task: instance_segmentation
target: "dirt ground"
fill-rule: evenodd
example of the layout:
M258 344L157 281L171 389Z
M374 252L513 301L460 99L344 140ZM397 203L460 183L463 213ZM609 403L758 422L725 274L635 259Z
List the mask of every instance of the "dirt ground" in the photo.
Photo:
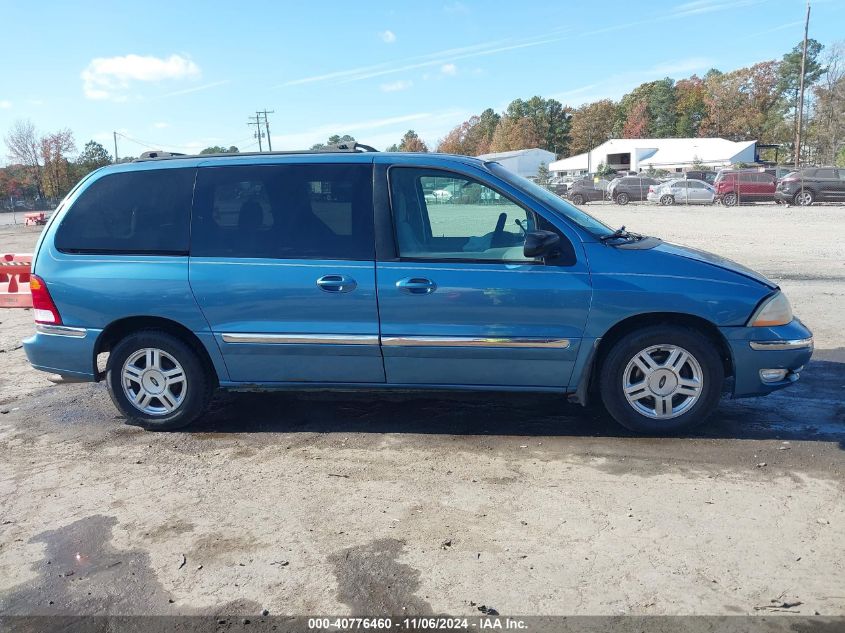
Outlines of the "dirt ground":
M661 439L632 437L599 411L565 404L558 397L531 395L226 394L215 399L211 413L187 432L149 433L123 424L101 384L55 386L28 366L19 342L33 330L29 311L0 311L0 614L255 614L266 608L271 614L478 614L477 605L493 606L500 614L760 614L786 600L791 613L845 615L845 333L845 207L784 208L767 205L736 209L590 204L586 208L609 223L723 254L759 270L782 284L798 314L815 333L817 352L797 385L763 399L723 402L711 421L695 435ZM0 225L0 252L31 251L39 229Z

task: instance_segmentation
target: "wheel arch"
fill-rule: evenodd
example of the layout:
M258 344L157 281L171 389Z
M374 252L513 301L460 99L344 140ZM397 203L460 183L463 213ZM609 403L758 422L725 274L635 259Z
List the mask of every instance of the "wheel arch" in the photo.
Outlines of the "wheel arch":
M215 370L215 366L205 346L194 332L177 322L163 317L151 316L133 316L119 319L111 323L100 333L95 344L92 362L97 382L103 379L104 373L98 369L98 355L105 353L109 353L115 345L127 336L137 331L152 329L163 331L176 337L192 347L197 352L205 367L209 377L216 385L219 381L218 376Z
M686 313L664 312L650 312L629 316L615 323L601 338L597 347L589 376L590 391L596 387L603 363L614 344L630 333L645 327L657 325L674 325L687 327L700 332L713 342L722 361L725 377L734 376L734 364L729 345L716 325L710 321L701 317Z

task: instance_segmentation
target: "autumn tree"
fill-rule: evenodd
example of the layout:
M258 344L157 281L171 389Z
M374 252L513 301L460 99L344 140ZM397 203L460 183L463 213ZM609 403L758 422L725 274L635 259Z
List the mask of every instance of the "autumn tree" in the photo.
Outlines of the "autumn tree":
M621 135L624 138L646 138L649 133L650 121L647 102L641 99L631 106L623 125Z
M696 74L689 78L680 80L675 85L675 92L676 96L675 103L676 114L675 119L675 132L678 137L687 138L698 136L701 123L707 112L705 101L705 95L704 82Z
M418 152L427 153L429 150L426 144L422 141L414 130L408 130L403 136L400 142L394 151L405 152Z
M42 186L45 195L49 198L60 198L68 192L72 184L72 173L68 156L76 151L76 147L72 133L68 128L47 134L40 139L40 155L43 166Z
M449 131L445 137L439 141L436 151L446 153L473 156L486 153L490 151L495 130L502 116L489 108L476 115Z
M606 99L583 105L572 114L570 135L571 139L570 146L570 154L576 154L585 152L612 137L614 124L617 116L617 106L612 100Z
M503 116L496 128L490 148L492 152L500 152L539 147L541 140L530 118L526 117L517 117Z

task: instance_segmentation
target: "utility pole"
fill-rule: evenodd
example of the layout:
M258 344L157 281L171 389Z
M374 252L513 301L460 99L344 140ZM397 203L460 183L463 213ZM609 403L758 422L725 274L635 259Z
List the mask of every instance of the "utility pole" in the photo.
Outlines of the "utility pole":
M257 137L259 145L259 152L263 152L262 140L264 133L261 128L261 113L257 111L255 117L249 117L248 125L256 127L255 137Z
M113 132L114 144L114 161L116 165L118 162L118 153L117 136L117 132L115 131Z
M267 115L275 112L273 111L267 111L265 107L264 113L255 113L258 114L263 114L267 138L268 150L272 152L272 147L270 133L268 117Z
M807 0L807 8L806 12L801 69L799 93L799 101L797 109L797 119L795 147L794 165L796 169L800 167L801 147L801 141L803 122L803 116L805 69L808 40L808 30L810 15L810 1Z

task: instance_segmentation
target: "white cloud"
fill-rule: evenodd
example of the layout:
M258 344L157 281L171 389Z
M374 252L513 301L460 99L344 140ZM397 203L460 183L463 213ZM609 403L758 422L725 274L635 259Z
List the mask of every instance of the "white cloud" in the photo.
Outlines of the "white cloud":
M382 41L388 44L395 43L397 38L395 34L390 30L385 30L379 34Z
M397 92L409 89L413 86L413 82L409 80L399 80L397 81L383 84L382 83L380 87L381 91L386 92Z
M170 127L170 124L166 122L154 122L151 127L155 128L156 129L164 129Z
M108 100L121 101L126 100L128 91L134 82L158 82L166 80L194 79L200 76L201 72L196 63L185 57L174 54L166 58L130 54L128 55L93 59L80 75L83 81L83 90L86 97L93 100Z
M275 87L287 87L322 82L333 81L341 84L424 68L438 67L456 60L487 56L520 49L554 43L565 39L562 34L571 27L564 27L540 36L518 39L510 38L481 43L383 63L337 71L287 81Z
M0 109L11 109L12 107L12 102L8 100L0 100Z
M457 66L453 63L448 63L442 65L440 69L442 73L446 75L453 76L457 74Z

